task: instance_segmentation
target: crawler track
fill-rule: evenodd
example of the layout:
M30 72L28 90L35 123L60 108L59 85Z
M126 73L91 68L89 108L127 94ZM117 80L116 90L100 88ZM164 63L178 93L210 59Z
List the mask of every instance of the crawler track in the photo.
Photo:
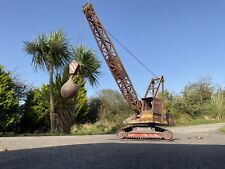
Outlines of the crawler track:
M166 140L172 140L173 134L172 132L168 130L161 127L155 125L143 124L140 124L136 125L132 125L124 127L117 131L117 137L120 139L125 140L123 139L130 140L144 140L142 139L147 140L145 139L152 140L157 140L161 139Z

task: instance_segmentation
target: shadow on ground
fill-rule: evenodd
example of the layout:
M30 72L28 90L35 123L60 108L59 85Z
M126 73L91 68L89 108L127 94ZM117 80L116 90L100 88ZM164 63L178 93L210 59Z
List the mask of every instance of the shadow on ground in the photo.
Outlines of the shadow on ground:
M65 146L53 147L34 149L10 151L0 153L0 169L40 169L44 168L55 169L117 169L132 169L145 168L152 169L150 168L159 169L205 169L209 168L216 169L225 169L225 146L209 145L186 145L152 144L115 144L89 144Z

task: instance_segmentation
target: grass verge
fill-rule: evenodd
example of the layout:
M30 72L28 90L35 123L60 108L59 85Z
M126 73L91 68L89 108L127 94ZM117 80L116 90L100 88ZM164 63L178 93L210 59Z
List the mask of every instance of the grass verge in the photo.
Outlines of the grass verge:
M89 135L104 134L108 134L115 133L121 126L121 124L112 122L104 121L99 121L93 124L88 124L78 125L80 126L75 125L72 127L71 132L74 135Z
M196 125L209 124L218 123L225 122L225 121L223 118L222 120L210 119L196 118L197 119L192 119L185 121L181 120L177 120L176 125L177 126L185 126Z

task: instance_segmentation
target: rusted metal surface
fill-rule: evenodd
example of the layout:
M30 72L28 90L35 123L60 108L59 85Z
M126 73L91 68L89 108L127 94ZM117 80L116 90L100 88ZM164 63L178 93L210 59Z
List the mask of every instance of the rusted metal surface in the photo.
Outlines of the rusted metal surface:
M69 64L69 74L71 75L75 75L77 73L79 66L78 62L74 60Z
M139 114L141 110L141 103L137 96L136 92L128 75L122 64L117 52L112 42L109 37L100 21L96 15L94 10L91 4L87 3L83 8L83 11L86 17L91 29L96 41L99 48L111 72L121 92L131 107L135 112Z
M72 76L71 76L67 82L61 87L61 96L64 98L71 98L75 96L78 91L78 86L75 85L73 81Z
M83 6L83 11L85 15L92 32L99 48L113 76L121 92L126 100L130 106L135 112L136 114L123 121L124 123L134 125L128 128L133 130L133 126L147 124L147 125L152 124L154 129L158 127L154 125L171 125L174 121L172 115L168 115L168 113L165 113L165 107L162 101L156 98L161 86L162 94L164 89L164 80L163 76L152 79L149 85L145 94L145 97L140 100L137 96L136 92L128 75L124 67L114 46L111 40L98 17L97 16L93 8L92 4L88 3ZM156 132L151 132L143 133L145 132L140 133L140 132L137 133L132 130L128 132L126 127L126 130L120 130L118 135L119 139L121 137L129 138L133 137L137 138L141 137L150 138L164 138L163 132L166 130L162 129Z
M73 60L69 65L69 75L70 73L69 79L61 88L61 96L65 98L71 98L75 96L78 91L78 86L75 85L73 81L73 77L77 72L79 68L79 65L77 61Z
M149 94L154 97L156 97L158 93L160 87L162 87L162 95L164 91L164 77L162 76L157 78L152 78L148 87L147 88L146 92L144 97L148 97Z
M117 133L117 137L120 139L157 139L172 140L173 134L171 131L167 130L157 126L143 125L133 125L135 126L130 126L120 129Z

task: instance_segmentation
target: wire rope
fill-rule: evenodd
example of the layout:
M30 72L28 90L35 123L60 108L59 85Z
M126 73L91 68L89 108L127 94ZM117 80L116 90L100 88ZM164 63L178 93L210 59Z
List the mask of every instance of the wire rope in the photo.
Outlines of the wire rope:
M139 59L138 58L138 57L131 52L123 43L118 40L115 36L110 33L111 32L105 31L121 46L121 47L125 49L124 50L128 52L136 61L146 69L149 73L155 77L157 77L157 75L146 65Z

